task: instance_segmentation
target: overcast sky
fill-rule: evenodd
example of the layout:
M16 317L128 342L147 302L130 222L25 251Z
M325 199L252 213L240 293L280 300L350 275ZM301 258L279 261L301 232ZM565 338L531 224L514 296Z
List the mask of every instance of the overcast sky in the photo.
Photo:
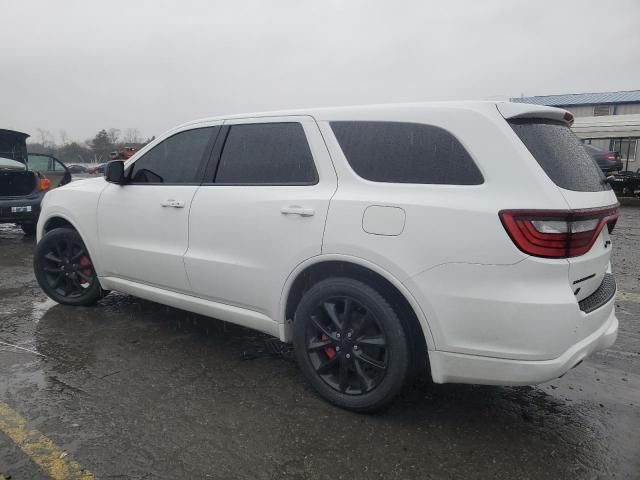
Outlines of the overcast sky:
M67 1L0 0L2 21L0 32L0 128L15 128L35 135L38 128L50 130L59 142L59 131L64 128L71 139L86 140L102 128L138 128L143 136L158 135L174 125L197 118L223 114L299 107L453 99L505 99L511 96L640 89L640 0L522 1L397 1L334 0L196 1L89 0Z

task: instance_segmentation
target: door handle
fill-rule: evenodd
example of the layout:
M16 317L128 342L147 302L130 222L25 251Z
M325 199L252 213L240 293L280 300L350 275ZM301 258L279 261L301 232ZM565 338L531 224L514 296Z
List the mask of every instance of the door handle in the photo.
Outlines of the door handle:
M316 213L314 209L299 207L301 206L290 206L288 207L284 207L281 209L281 213L287 215L299 215L305 217L312 216Z
M163 207L184 208L185 204L185 201L181 200L168 199L162 202L161 203L162 208Z

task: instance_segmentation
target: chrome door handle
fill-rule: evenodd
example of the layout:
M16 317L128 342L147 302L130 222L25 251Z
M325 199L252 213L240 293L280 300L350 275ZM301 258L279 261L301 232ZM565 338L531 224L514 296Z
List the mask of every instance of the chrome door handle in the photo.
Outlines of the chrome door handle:
M168 199L162 202L161 203L162 208L163 207L184 208L185 204L185 201L181 200Z
M315 210L313 209L296 206L291 206L287 207L283 207L281 210L281 213L287 215L299 215L305 217L312 216L315 214Z

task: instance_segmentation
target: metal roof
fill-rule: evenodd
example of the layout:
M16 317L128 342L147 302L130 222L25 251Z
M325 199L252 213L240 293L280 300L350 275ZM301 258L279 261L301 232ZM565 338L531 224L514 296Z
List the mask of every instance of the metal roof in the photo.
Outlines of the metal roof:
M594 93L585 93L554 95L525 97L511 98L510 101L516 103L525 103L550 106L570 106L581 105L604 104L640 103L640 90L635 90L631 91L606 92Z

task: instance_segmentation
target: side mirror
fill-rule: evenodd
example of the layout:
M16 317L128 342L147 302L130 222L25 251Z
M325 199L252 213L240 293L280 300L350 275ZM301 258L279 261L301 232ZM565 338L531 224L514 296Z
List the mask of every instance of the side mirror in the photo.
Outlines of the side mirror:
M124 162L120 160L116 160L108 163L105 170L105 177L106 181L112 183L122 185L126 183L124 172Z

